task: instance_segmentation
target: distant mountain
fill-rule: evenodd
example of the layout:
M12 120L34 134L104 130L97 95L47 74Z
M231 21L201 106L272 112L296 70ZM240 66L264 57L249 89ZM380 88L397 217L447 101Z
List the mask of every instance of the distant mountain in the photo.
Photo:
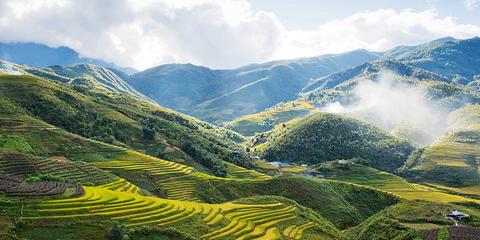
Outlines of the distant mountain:
M191 108L205 99L209 93L214 91L218 88L221 77L220 71L216 71L205 67L188 64L167 64L145 70L129 77L127 81L138 90L158 103L163 106L185 112L191 109Z
M480 103L480 96L473 86L467 87L453 81L448 77L420 68L414 66L407 63L392 59L386 59L364 64L351 69L336 73L317 79L309 85L305 87L299 95L299 100L308 101L320 106L337 101L348 104L352 100L351 90L360 82L368 79L377 81L381 75L386 72L390 72L395 74L395 80L400 81L409 85L422 88L426 91L428 99L441 102L445 107L453 109L461 107L466 103Z
M466 84L476 78L480 75L480 37L475 37L470 39L461 40L450 38L446 38L430 42L430 43L421 45L410 50L396 55L395 58L401 61L412 65L416 67L422 68L450 78L451 80L462 84Z
M111 70L109 69L91 64L75 64L64 68L58 65L51 66L44 69L2 61L0 59L0 73L19 75L23 74L32 75L45 78L57 82L79 89L91 90L93 92L99 92L104 94L115 93L128 93L141 99L148 100L145 96L137 91ZM121 73L120 71L116 71L117 73Z
M105 88L111 91L117 92L134 93L140 95L136 90L127 83L120 77L112 71L106 68L98 66L91 64L75 64L64 68L58 65L52 66L44 70L51 71L61 76L68 77L74 80L70 83L73 85L82 85L91 86L94 88Z
M45 68L54 65L67 66L79 63L87 63L109 68L114 68L130 74L137 72L137 70L132 68L124 68L116 66L115 64L96 59L83 57L79 55L79 53L70 48L64 46L53 48L43 44L19 42L17 43L0 43L0 60L4 60L20 64L24 64L40 68Z
M276 61L249 65L235 69L223 70L213 70L205 67L188 64L171 64L158 66L130 76L128 82L138 90L160 104L192 115L209 122L222 123L236 117L261 111L280 102L292 100L303 87L313 79L352 67L360 64L378 59L381 55L377 53L369 52L365 50L358 50L341 54L325 55L317 57Z
M406 64L400 61L387 59L363 64L353 68L323 77L317 79L301 90L305 93L315 90L334 88L349 81L372 78L372 75L376 75L382 72L388 71L394 73L399 76L402 76L406 78L414 78L418 80L433 80L437 81L448 82L448 78L442 76L432 72Z

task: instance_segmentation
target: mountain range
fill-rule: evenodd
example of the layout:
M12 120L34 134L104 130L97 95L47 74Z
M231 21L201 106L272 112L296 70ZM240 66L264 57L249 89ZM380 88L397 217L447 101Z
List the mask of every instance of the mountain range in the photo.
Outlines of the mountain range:
M385 52L356 51L305 58L253 64L233 69L212 69L191 64L165 64L139 72L133 72L98 60L80 57L74 50L65 47L53 48L33 43L1 44L0 79L0 238L11 240L29 239L194 240L198 239L357 240L477 239L480 234L480 64L480 38L461 40L447 37L416 46L400 46Z

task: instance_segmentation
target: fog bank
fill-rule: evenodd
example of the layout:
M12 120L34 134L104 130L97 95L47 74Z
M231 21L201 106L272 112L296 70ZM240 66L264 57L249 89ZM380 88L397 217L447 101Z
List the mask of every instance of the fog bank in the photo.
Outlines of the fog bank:
M445 133L448 129L446 122L448 111L434 102L426 101L426 92L422 89L414 87L398 80L398 77L394 73L383 71L375 81L368 79L362 80L358 84L352 91L354 102L345 106L338 102L332 103L322 108L323 111L335 113L344 113L349 114L372 123L384 129L393 133L410 139L414 142L421 145L429 144Z

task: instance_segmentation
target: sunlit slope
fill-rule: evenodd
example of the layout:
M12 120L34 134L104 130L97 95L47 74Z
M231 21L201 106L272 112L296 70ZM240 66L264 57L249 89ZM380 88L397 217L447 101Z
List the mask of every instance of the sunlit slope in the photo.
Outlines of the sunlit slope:
M305 209L286 200L278 199L271 199L267 202L255 203L255 199L250 199L244 203L239 202L218 204L206 204L182 201L170 200L139 195L134 193L108 190L106 185L95 187L85 187L85 194L79 197L36 201L26 205L23 211L22 220L34 224L46 224L52 221L81 219L85 221L112 220L120 221L127 228L149 225L174 227L205 239L251 239L255 238L266 239L273 234L279 233L290 227L304 226L291 234L289 230L287 235L301 236L305 239L335 239L340 237L340 233L326 221L312 214L301 214ZM196 226L189 230L188 225Z
M125 154L119 155L111 161L91 162L92 166L111 171L120 175L126 176L135 181L139 175L148 174L151 183L164 190L167 197L171 199L194 201L200 201L194 194L198 182L223 181L259 181L269 179L269 176L250 170L239 167L232 164L228 164L229 174L230 177L226 178L217 177L200 172L193 168L188 166L153 157L140 153L128 150Z
M222 175L225 169L222 160L233 161L238 164L248 164L240 146L237 142L242 140L241 136L230 131L210 125L187 116L159 106L150 102L131 97L127 94L118 94L108 95L82 90L74 90L65 85L44 79L25 75L10 75L0 74L0 97L2 104L0 111L6 114L13 115L18 114L36 118L54 126L85 137L120 146L127 146L136 150L171 160L177 160L210 173L215 169L218 170L213 174ZM12 117L1 114L4 119Z
M258 133L265 132L271 130L275 126L279 124L284 123L293 119L298 118L302 118L310 113L316 109L312 104L304 101L295 101L277 105L267 109L259 113L244 116L236 119L226 124L225 127L232 130L237 132L245 136L252 136Z
M421 151L411 156L404 169L407 174L412 177L425 182L459 188L477 189L480 184L479 160L480 158L480 120L479 115L480 109L479 105L471 105L458 110L450 114L449 121L454 129L445 136L430 146Z
M328 179L330 179L358 184L371 187L392 193L402 198L409 200L423 200L441 203L472 202L480 203L480 200L449 193L433 187L415 183L411 183L400 177L389 173L380 171L369 167L353 163L348 163L346 165L330 162L321 165L316 169Z

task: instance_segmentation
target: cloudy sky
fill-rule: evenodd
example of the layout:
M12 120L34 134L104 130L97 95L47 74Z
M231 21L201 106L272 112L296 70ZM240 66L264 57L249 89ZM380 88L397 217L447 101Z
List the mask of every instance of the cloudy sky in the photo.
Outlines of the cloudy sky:
M412 45L447 36L466 38L480 35L480 0L404 0L398 1L378 0L349 1L345 0L129 0L0 0L0 42L39 42L53 47L60 46L69 46L84 56L102 59L124 67L129 66L140 70L161 64L174 62L181 63L189 62L214 68L230 68L250 63L279 59L313 56L328 53L337 53L362 48L374 51L383 51L398 45Z

